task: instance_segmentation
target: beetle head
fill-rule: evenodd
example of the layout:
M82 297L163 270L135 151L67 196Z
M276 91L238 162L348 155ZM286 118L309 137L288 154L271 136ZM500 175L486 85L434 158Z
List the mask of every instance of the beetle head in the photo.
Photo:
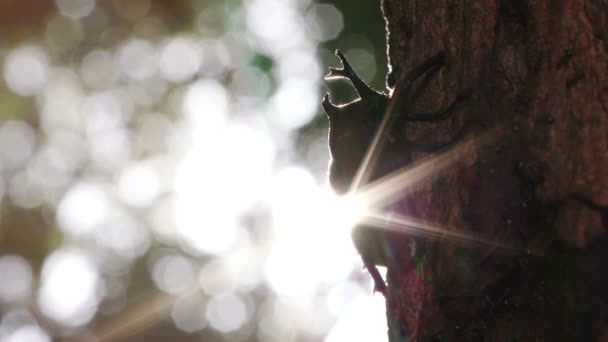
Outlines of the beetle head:
M339 106L332 104L329 98L329 94L326 94L322 102L322 106L328 116L329 122L329 147L331 158L329 169L329 179L332 187L338 194L347 192L358 170L379 126L388 102L387 96L372 89L360 79L351 66L346 58L340 51L336 50L336 55L342 63L343 68L330 68L329 74L324 79L347 79L351 81L360 98L348 104Z
M329 169L329 180L332 187L337 193L344 193L348 191L379 126L386 107L387 98L382 95L358 99L346 105L338 106L331 103L327 94L323 100L322 105L328 116L329 122L329 147L331 158Z

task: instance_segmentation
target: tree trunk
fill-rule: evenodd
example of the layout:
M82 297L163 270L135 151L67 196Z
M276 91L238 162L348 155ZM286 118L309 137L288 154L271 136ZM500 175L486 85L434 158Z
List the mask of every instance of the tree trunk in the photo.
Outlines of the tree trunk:
M447 140L463 127L474 126L461 140L488 132L492 140L469 148L463 161L423 188L410 195L396 206L401 213L491 241L500 241L500 246L484 243L472 245L450 238L416 238L416 252L412 253L411 241L401 239L393 241L392 249L407 251L387 265L387 312L390 341L466 340L481 341L608 341L608 197L608 3L604 0L469 0L465 1L383 0L382 6L387 21L391 79L397 80L416 65L440 51L446 51L446 64L428 82L414 103L416 111L436 111L446 107L463 89L472 88L472 94L449 119L434 122L404 123L400 133L410 141L435 143ZM405 147L402 152L412 160L418 157Z

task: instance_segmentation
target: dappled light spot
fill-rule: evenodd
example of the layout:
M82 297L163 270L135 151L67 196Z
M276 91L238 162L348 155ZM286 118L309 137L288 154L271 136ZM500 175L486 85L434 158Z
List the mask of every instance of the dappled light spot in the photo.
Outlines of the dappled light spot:
M35 178L30 172L25 171L21 171L14 174L9 180L7 192L9 198L14 205L21 208L32 209L37 207L42 204L43 196L41 187L37 184L40 180Z
M124 75L136 81L143 81L148 80L154 76L158 70L157 59L158 59L156 47L148 41L134 38L128 41L119 48L115 57L116 61Z
M130 114L128 108L121 103L117 93L107 92L100 92L86 98L84 101L81 109L86 118L86 132L90 135L93 140L100 134L110 131L123 128Z
M51 340L49 334L37 325L26 325L19 328L6 337L1 341L10 342L50 342Z
M249 312L243 300L237 296L232 294L224 294L213 297L207 304L206 314L210 325L215 329L222 332L231 332L240 328L249 318Z
M23 46L9 52L9 54L5 57L3 70L6 83L11 90L17 94L24 96L29 96L34 95L43 88L48 78L48 60L47 53L41 48L37 46Z
M288 32L291 34L302 30L298 17L293 8L287 3L275 0L256 0L246 4L246 18L249 29L262 38L271 41L277 41L286 36Z
M106 217L100 225L95 227L95 238L99 245L107 248L127 260L132 260L144 254L148 249L150 242L149 233L144 226L133 217L127 213L119 209L115 209Z
M29 296L33 286L33 278L31 266L23 257L15 255L6 255L0 257L0 274L5 275L4 279L0 284L0 302L9 302L25 300Z
M151 269L152 278L158 288L170 294L181 294L192 288L195 283L196 277L196 271L193 262L182 256L174 255L165 255L159 257L152 262Z
M101 89L110 87L115 84L118 78L118 74L116 71L116 66L111 53L105 50L94 50L87 54L83 59L80 66L80 74L84 82L90 86Z
M81 133L84 129L85 119L81 110L81 106L85 96L84 91L76 73L67 68L56 68L51 71L49 79L37 103L39 107L41 124L43 129L46 133L54 133L60 130L65 130L76 134Z
M186 294L175 301L172 308L171 316L176 326L180 329L187 332L194 332L202 330L208 325L205 312L206 304L206 300L198 295L196 294Z
M118 189L121 199L126 203L135 207L145 207L151 204L155 201L161 190L160 178L157 172L151 163L143 163L143 162L128 166L120 174L118 178Z
M293 49L284 53L282 58L278 61L278 79L287 81L291 79L300 80L310 82L308 86L313 85L315 89L322 73L321 66L314 53L306 49Z
M51 339L48 333L40 327L36 325L26 325L20 327L6 337L2 339L5 342L50 342Z
M65 16L73 19L77 19L85 17L91 13L95 7L95 0L54 0L60 12Z
M218 295L227 291L234 291L237 289L240 274L236 273L233 266L229 265L225 260L214 260L205 264L201 270L199 280L202 289L209 295Z
M189 86L184 97L182 107L185 115L193 124L195 129L199 131L203 135L195 137L206 139L206 133L214 132L225 124L228 114L228 103L229 99L225 88L215 80L204 79L196 82Z
M28 160L35 150L36 144L36 137L32 128L26 123L19 121L5 121L0 128L0 167L6 171L11 171L20 167Z
M96 265L83 253L73 250L59 250L48 256L43 266L41 277L41 285L37 302L40 309L46 316L65 326L72 327L80 326L90 321L96 312L100 298L97 292L101 281Z
M201 64L202 52L197 42L193 38L184 36L175 38L167 41L161 49L159 63L160 69L166 79L170 81L178 83L187 80L197 73Z
M270 113L272 119L275 124L286 130L293 130L299 128L311 121L318 109L318 104L313 100L318 98L318 92L316 89L316 83L312 80L304 78L292 78L286 80L284 83L280 84L278 90L271 99L272 109Z
M98 225L102 224L111 211L112 207L111 200L106 190L102 184L91 181L83 181L74 185L66 194L61 201L57 210L57 220L61 228L67 232L72 234L79 235L91 233Z
M360 72L360 76L364 79L373 79L376 73L376 61L375 57L372 52L368 49L360 48L355 48L347 51L346 56L350 62L354 65L363 66L357 70L361 71Z
M317 41L325 41L332 40L338 37L343 28L343 18L341 12L336 7L331 4L315 4L310 8L306 14L306 18L310 36Z
M13 333L20 328L26 326L37 326L37 321L33 314L29 311L25 309L17 309L13 308L8 310L4 312L0 320L0 336L7 336Z
M89 146L89 153L92 160L99 169L109 171L124 167L132 156L132 145L130 133L126 127L116 127L111 130L105 130L101 132L96 132L92 138L94 138L93 142Z

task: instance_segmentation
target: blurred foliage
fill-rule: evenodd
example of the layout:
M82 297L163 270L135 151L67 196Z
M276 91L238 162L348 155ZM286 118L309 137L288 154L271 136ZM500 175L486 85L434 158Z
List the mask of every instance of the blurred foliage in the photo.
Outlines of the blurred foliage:
M307 232L286 233L270 227L287 207L285 195L297 209L315 207L308 196L324 183L328 155L326 146L327 122L319 104L323 93L331 88L334 103L353 101L355 92L346 82L325 83L321 78L329 66L339 65L332 51L342 49L361 76L374 88L383 91L386 68L384 25L378 1L294 1L289 11L308 13L317 4L333 5L340 11L344 25L335 39L317 41L289 32L280 42L286 46L302 38L294 54L266 44L249 31L247 17L241 1L152 0L112 1L76 0L0 0L0 57L4 77L0 87L0 195L0 268L12 280L0 285L0 341L7 336L26 336L30 342L68 335L81 339L94 336L126 337L116 326L137 321L127 336L144 340L165 340L170 336L179 340L281 340L286 336L298 336L298 340L317 340L332 330L342 308L370 294L350 258L336 267L344 269L344 278L318 281L302 298L284 296L268 278L270 260L286 258L272 254L292 250L279 244L281 234L295 246L306 243L291 236ZM195 193L200 186L201 196L184 195L197 225L203 215L222 217L227 202L252 201L228 221L236 227L208 222L219 233L195 240L194 232L173 227L168 218L181 202L177 192ZM73 311L84 306L88 313L63 317L60 305L43 304L55 291L77 301L62 303ZM289 256L294 264L278 267L303 273L313 261L310 255ZM204 250L205 241L216 239L222 245L223 234L234 240L230 252ZM207 304L207 310L176 305L184 295ZM218 307L228 307L233 317L244 316L236 328ZM341 310L322 309L333 292ZM209 164L192 164L189 158L209 154ZM294 225L323 214L300 213ZM185 173L193 184L179 185L178 177ZM147 70L151 57L163 72ZM205 284L193 294L187 284L200 282ZM323 243L313 236L317 259ZM327 246L326 252L339 257L338 247ZM205 58L198 57L198 44L205 44ZM267 193L283 195L270 204ZM225 190L208 195L205 190L218 187ZM250 199L243 187L263 199ZM225 283L233 287L220 291L213 288ZM92 227L103 221L105 231ZM351 245L345 236L339 246ZM319 58L311 63L308 54ZM204 114L190 115L194 109Z

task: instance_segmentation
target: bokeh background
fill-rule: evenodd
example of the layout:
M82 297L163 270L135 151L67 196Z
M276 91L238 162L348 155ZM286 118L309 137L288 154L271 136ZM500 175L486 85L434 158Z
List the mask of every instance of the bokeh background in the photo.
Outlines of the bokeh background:
M0 0L0 341L44 342L53 340L98 341L380 341L387 338L382 295L372 296L372 286L351 243L346 216L326 183L327 152L327 122L319 103L328 86L322 79L328 67L340 65L332 52L340 47L360 74L377 89L384 89L386 62L384 23L378 1L251 0L207 1L181 0ZM334 103L346 103L356 96L347 83L336 81L330 85Z

